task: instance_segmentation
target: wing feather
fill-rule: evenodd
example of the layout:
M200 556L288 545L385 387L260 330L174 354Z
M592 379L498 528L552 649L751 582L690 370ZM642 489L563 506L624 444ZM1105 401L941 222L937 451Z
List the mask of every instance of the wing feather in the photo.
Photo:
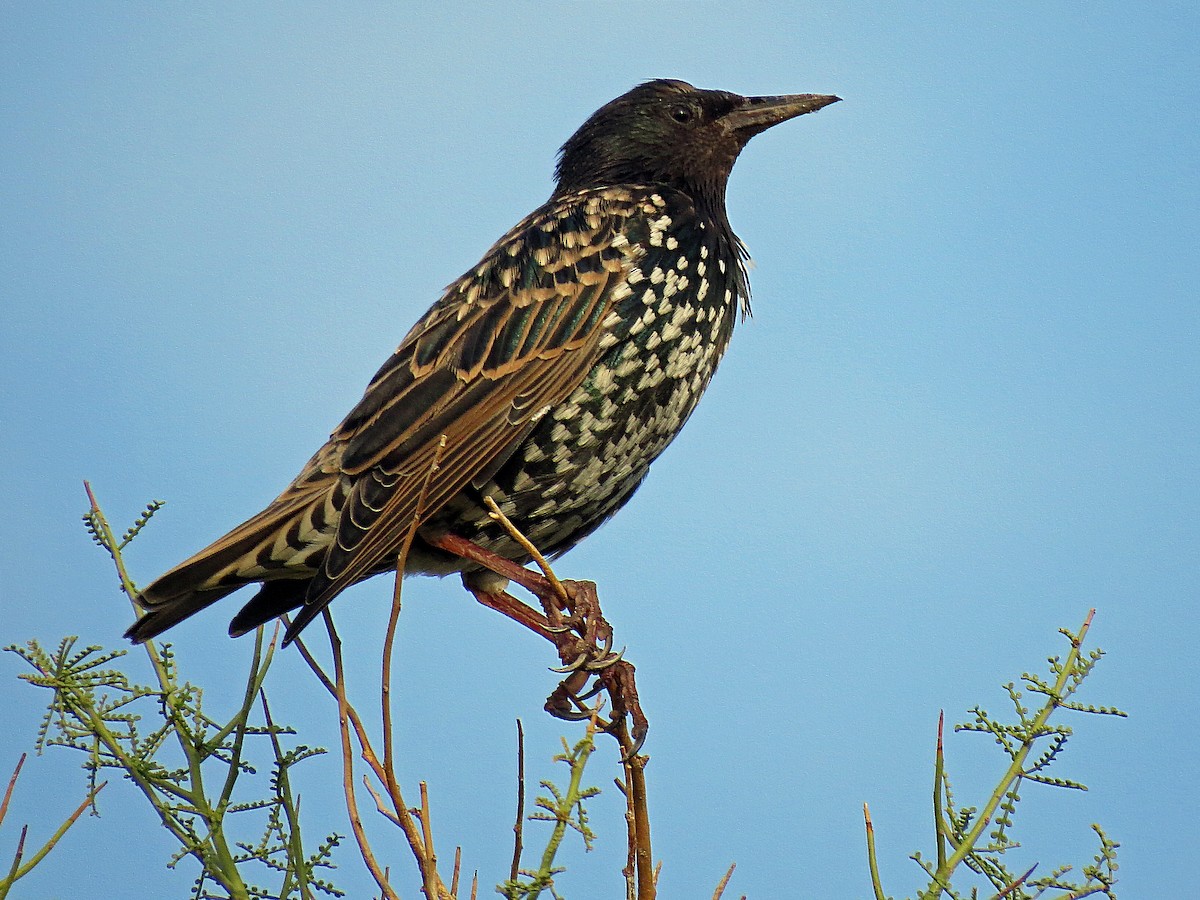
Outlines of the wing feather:
M332 437L343 444L342 471L354 479L335 538L307 592L306 605L292 625L294 634L341 590L368 575L389 568L415 518L425 521L486 471L495 471L529 433L545 409L561 402L582 382L600 357L606 314L629 293L627 278L640 257L621 235L622 222L636 209L633 201L607 208L593 197L585 215L574 209L544 208L504 238L480 264L452 286L379 371L366 394Z

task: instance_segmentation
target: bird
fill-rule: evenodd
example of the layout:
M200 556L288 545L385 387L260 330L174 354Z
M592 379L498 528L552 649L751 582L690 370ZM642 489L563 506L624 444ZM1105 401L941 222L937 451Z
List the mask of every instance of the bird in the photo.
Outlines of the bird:
M495 593L508 583L479 564L437 546L449 534L522 565L530 556L489 513L488 498L548 557L554 558L583 540L629 500L694 410L728 345L736 321L749 315L748 253L729 223L724 195L734 162L752 137L782 122L819 110L841 98L818 94L746 96L658 78L638 85L594 112L560 149L550 198L501 237L475 266L449 285L372 378L363 396L291 483L263 510L150 583L136 596L141 613L125 637L143 643L247 584L261 586L229 623L235 638L293 610L285 646L347 586L395 569L411 529L404 574L460 575L468 589Z

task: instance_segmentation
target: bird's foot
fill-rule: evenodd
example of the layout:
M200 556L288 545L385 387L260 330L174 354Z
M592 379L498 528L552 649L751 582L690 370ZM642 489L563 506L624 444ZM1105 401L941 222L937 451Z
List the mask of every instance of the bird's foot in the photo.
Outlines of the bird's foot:
M586 701L603 689L611 698L611 718L598 724L601 729L621 736L627 717L631 728L622 743L627 758L639 752L648 731L648 721L639 703L633 665L623 659L624 650L613 653L614 632L601 611L596 584L589 581L561 581L524 568L458 536L448 535L428 541L435 546L477 562L498 575L522 585L540 600L541 612L502 590L489 589L481 582L466 576L463 581L479 602L503 614L554 643L563 666L552 669L565 676L544 706L554 716L568 720L589 719L595 714Z
M596 674L580 669L567 675L547 700L545 706L546 711L558 718L571 721L581 721L596 718L598 730L614 733L619 739L627 716L630 724L629 733L633 743L625 748L624 756L630 758L639 753L648 733L648 721L641 707L635 680L635 667L627 661L619 658ZM597 708L587 702L602 691L607 691L613 707L608 719L598 717ZM595 680L589 689L588 683L594 676Z
M621 660L624 650L612 653L614 636L613 629L603 615L599 602L596 583L588 581L568 581L559 582L566 596L565 605L556 592L543 597L539 596L544 605L551 605L566 613L560 625L553 627L552 631L563 634L573 634L578 637L577 646L578 653L569 660L564 659L565 668L556 671L572 671L582 667L591 672L599 672ZM567 648L560 646L560 651Z
M596 712L588 701L602 691L609 693L611 704L610 718L596 720L601 731L616 731L628 716L633 746L626 749L626 756L632 756L640 750L648 732L648 721L640 705L636 686L634 666L622 658L623 651L612 652L613 630L601 612L595 584L591 582L562 582L569 598L568 615L556 617L560 624L552 625L546 615L505 592L489 592L472 588L471 592L480 603L501 613L554 643L563 666L551 669L565 676L546 701L545 710L558 718L571 721L590 720Z
M636 686L634 666L622 658L624 651L612 652L614 636L612 628L603 615L594 581L561 581L566 597L567 616L563 618L562 630L554 629L555 643L564 666L553 670L567 675L547 700L546 710L557 717L575 720L591 718L596 712L586 702L602 690L608 693L612 706L610 719L597 721L601 730L615 732L628 716L633 744L626 756L636 755L644 742L648 729L648 721L641 707Z

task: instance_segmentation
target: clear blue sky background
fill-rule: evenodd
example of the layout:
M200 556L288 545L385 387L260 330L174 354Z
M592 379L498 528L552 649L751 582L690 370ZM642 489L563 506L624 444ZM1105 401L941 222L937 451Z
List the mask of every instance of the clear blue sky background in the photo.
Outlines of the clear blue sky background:
M665 897L705 897L735 859L734 896L867 897L861 804L871 803L888 892L904 896L921 882L908 853L931 850L929 795L936 714L961 722L972 704L1003 711L1002 683L1041 666L1095 605L1094 641L1109 652L1082 699L1129 709L1128 721L1079 718L1059 774L1088 782L1088 794L1028 787L1014 865L1090 862L1092 820L1122 842L1123 897L1182 897L1195 887L1198 690L1200 284L1200 16L1185 3L870 4L481 4L471 7L265 5L5 4L0 21L0 357L3 475L1 642L65 635L115 647L132 616L79 524L87 476L115 522L127 523L151 497L170 502L129 554L135 578L146 581L254 511L286 484L438 291L550 192L554 151L594 108L646 77L670 76L744 93L837 92L846 102L757 137L735 168L729 217L754 254L754 309L696 415L626 511L560 564L563 575L594 578L638 675L649 715L653 833ZM397 678L406 787L429 780L443 855L458 842L488 892L508 871L515 719L526 720L531 781L547 776L561 726L539 711L554 681L547 647L469 600L455 580L408 583ZM164 869L172 844L128 785L118 783L14 897L185 897L192 872ZM79 758L59 749L29 763L0 842L6 860L24 820L43 837L83 794ZM218 706L231 703L250 647L224 637L230 602L173 633L181 662ZM623 825L615 789L593 802L598 850L568 853L567 897L619 897ZM335 747L334 710L289 652L270 678L278 718ZM346 640L362 650L351 676L364 685L375 662L391 585L383 578L348 591L334 606ZM33 743L44 695L16 680L20 660L0 656L0 770ZM1005 762L989 739L962 734L946 750L961 802L978 802ZM335 759L308 763L303 805L313 833L346 828ZM408 851L377 821L380 849L414 897ZM336 879L356 898L372 890L349 843ZM604 787L615 772L613 747L603 746L591 774Z

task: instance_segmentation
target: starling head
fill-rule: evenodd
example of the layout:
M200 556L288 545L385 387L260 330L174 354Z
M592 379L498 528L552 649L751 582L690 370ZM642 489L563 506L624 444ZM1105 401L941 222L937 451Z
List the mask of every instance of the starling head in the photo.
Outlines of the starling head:
M627 184L669 185L722 210L725 186L736 157L754 135L785 120L820 109L840 99L836 96L808 94L756 97L747 97L723 91L701 90L679 80L654 80L642 84L597 110L563 146L557 168L557 195L588 188Z

